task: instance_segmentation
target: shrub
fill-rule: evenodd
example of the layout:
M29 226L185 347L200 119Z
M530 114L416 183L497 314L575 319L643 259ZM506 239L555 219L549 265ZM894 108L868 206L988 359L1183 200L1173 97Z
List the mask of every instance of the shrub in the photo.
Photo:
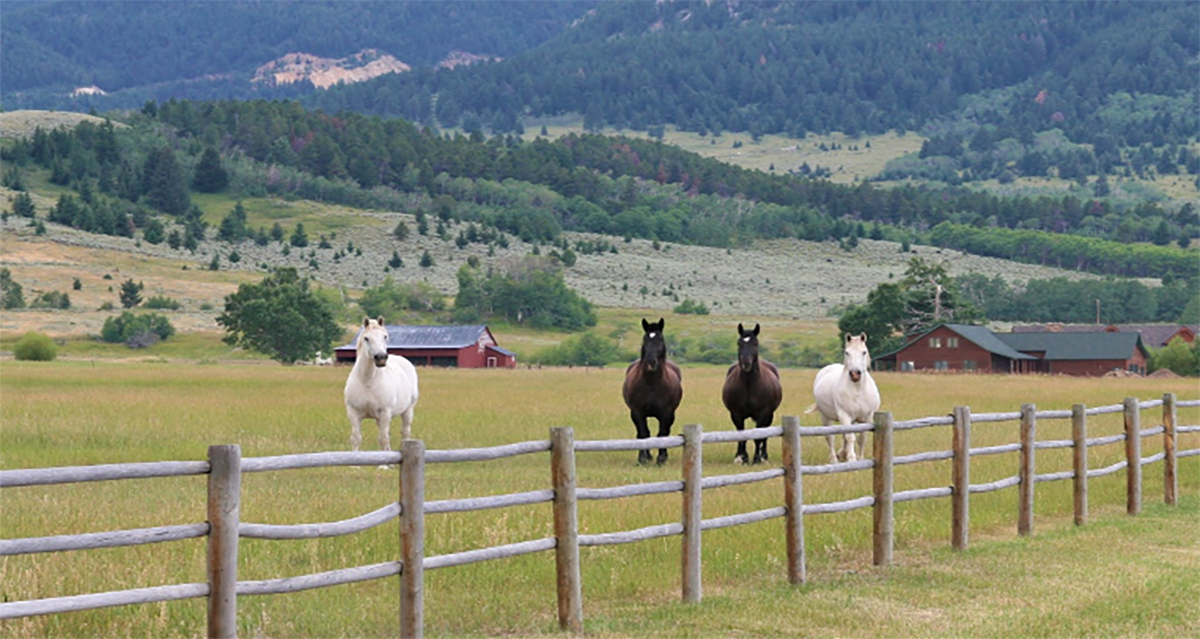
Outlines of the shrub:
M101 331L101 340L110 343L124 343L132 347L137 348L148 346L160 340L164 340L173 336L175 330L166 317L160 314L150 313L141 314L125 311L119 316L107 318Z
M60 291L48 291L40 294L29 303L29 308L54 309L68 310L71 305L68 294Z
M14 356L17 361L53 361L57 355L57 348L51 338L43 334L35 332L27 332L14 346Z
M148 309L165 310L179 310L182 306L177 300L163 295L155 295L146 300L143 306Z
M677 314L686 314L709 315L709 308L702 302L694 302L689 298L685 298L682 303L673 308L673 312Z

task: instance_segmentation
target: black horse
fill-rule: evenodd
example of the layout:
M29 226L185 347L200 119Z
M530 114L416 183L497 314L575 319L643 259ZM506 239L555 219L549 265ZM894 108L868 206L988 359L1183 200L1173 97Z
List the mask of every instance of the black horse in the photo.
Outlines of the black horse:
M648 417L657 418L659 426L658 437L668 436L675 419L675 412L681 401L683 393L679 366L668 360L663 333L664 321L661 317L655 325L642 320L644 333L640 359L628 366L623 386L623 398L630 410L631 418L637 430L637 439L650 438L647 422ZM639 450L638 464L648 464L651 458L650 450ZM657 464L662 465L668 460L667 449L659 449Z
M738 362L729 368L722 392L723 401L737 430L742 432L746 418L752 418L758 428L769 427L782 399L782 388L777 366L759 357L758 350L758 336L761 328L757 323L752 331L747 331L739 323ZM755 439L755 453L752 463L757 464L767 460L767 439ZM745 441L740 441L737 447L735 463L749 463Z

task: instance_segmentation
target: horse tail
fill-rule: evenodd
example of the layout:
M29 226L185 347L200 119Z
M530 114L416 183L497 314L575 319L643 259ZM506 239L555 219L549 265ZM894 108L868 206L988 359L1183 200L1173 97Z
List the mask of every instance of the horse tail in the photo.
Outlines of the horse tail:
M814 403L805 408L804 413L808 414L816 412L817 408L817 405L818 404Z

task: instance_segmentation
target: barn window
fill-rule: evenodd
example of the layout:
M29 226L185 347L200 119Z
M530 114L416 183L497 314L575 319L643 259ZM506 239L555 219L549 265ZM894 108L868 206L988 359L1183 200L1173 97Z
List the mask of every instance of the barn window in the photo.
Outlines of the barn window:
M914 361L904 361L900 363L900 370L903 372L911 372L915 370Z
M976 371L976 362L973 360L964 360L962 366L964 371Z
M942 348L942 342L940 337L931 337L929 340L929 344L930 348Z
M934 361L934 369L938 371L943 371L948 370L948 361Z
M948 337L946 341L947 348L957 348L959 345L959 341L958 337Z

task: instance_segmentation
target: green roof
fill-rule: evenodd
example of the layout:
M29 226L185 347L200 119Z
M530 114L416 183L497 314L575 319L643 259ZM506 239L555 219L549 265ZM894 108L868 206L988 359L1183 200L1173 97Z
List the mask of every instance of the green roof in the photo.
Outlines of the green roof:
M993 354L1016 360L1033 360L1037 358L1022 353L1005 343L996 333L984 326L979 326L956 324L944 324L945 328L949 329L987 351Z
M1110 333L1106 332L1086 333L999 333L994 336L1013 349L1025 352L1045 352L1044 359L1049 360L1126 360L1132 357L1136 349L1141 349L1143 354L1147 354L1139 333Z

